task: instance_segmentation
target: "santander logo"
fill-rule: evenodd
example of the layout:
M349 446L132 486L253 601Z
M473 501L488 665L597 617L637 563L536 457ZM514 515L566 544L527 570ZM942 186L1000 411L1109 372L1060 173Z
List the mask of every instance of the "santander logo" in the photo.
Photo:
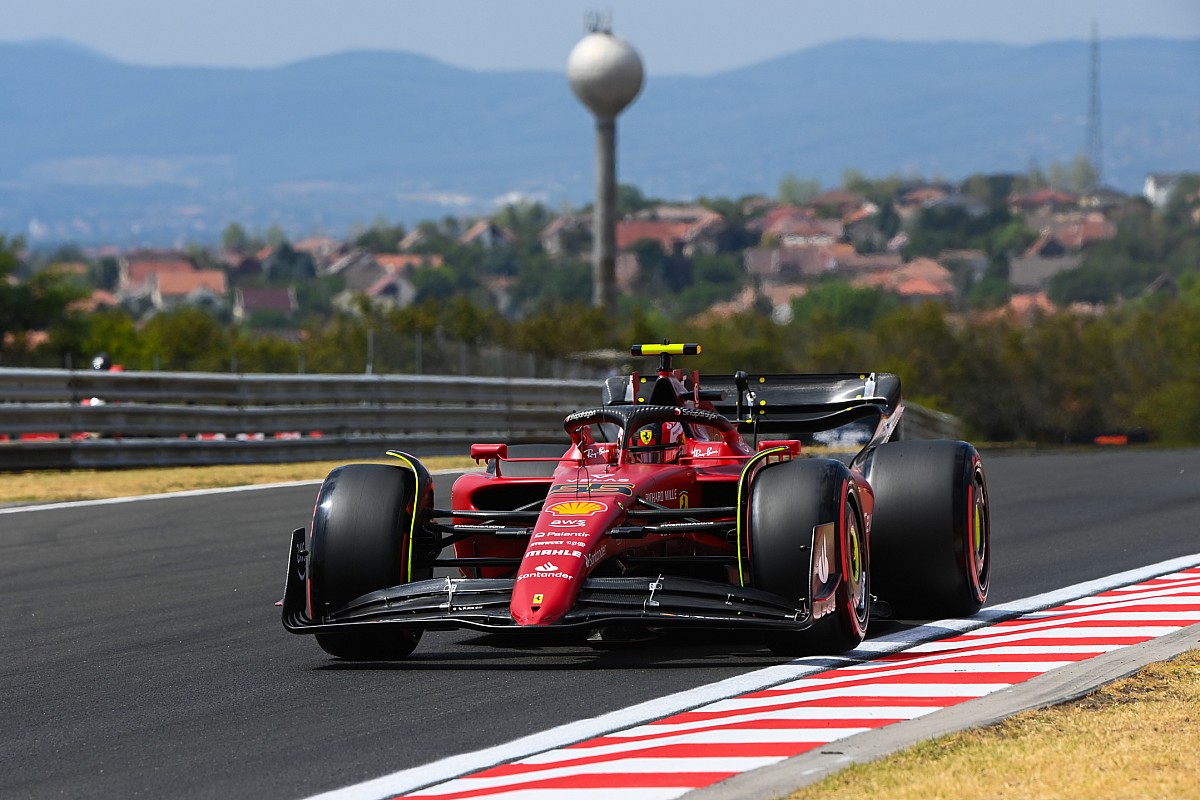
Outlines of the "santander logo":
M552 572L556 572L560 569L556 565L551 562L546 562L545 564L535 567L535 571L542 573Z

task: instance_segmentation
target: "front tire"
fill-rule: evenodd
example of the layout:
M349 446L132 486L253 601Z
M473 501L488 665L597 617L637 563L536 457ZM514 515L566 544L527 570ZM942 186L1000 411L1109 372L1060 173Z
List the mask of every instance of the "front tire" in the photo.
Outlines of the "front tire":
M763 469L753 480L749 498L748 545L752 585L799 603L803 597L811 607L821 604L833 607L807 630L772 632L767 637L769 648L778 654L791 656L844 653L860 645L869 624L870 599L867 539L850 474L844 464L830 459L805 459L772 465ZM814 590L822 592L822 597L814 601Z
M309 558L307 573L310 618L321 623L351 601L371 592L430 576L431 568L420 566L420 554L411 551L414 514L418 521L432 501L428 496L416 498L417 480L412 471L386 464L351 464L333 470L323 483L318 495L308 544ZM355 660L383 660L401 658L410 654L420 640L421 631L386 622L363 629L315 635L320 647L334 657Z
M873 454L869 480L875 492L875 511L872 529L875 587L881 598L891 604L896 617L917 619L972 616L982 607L988 592L992 559L987 485L983 464L975 447L963 441L913 441L883 444Z

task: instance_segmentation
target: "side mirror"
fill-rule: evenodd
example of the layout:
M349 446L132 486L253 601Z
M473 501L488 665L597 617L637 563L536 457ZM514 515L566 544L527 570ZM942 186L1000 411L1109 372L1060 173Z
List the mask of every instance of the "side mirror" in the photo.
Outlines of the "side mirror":
M485 444L471 444L470 456L477 462L488 460L506 460L508 455L507 444L499 443L489 443Z

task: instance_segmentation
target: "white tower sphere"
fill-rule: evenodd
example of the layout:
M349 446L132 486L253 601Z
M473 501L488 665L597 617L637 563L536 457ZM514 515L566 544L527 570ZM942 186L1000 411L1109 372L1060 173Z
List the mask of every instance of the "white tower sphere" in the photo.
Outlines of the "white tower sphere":
M567 71L570 86L580 101L599 118L614 118L637 97L643 82L643 69L640 57L631 45L607 32L597 31L586 36L574 47L568 58Z

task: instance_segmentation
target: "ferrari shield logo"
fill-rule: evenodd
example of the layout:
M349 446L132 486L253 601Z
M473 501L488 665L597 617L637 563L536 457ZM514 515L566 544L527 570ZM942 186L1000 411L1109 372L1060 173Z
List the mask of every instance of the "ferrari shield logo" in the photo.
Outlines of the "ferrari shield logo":
M653 444L654 438L654 432L649 428L643 428L638 433L639 442L642 446Z

